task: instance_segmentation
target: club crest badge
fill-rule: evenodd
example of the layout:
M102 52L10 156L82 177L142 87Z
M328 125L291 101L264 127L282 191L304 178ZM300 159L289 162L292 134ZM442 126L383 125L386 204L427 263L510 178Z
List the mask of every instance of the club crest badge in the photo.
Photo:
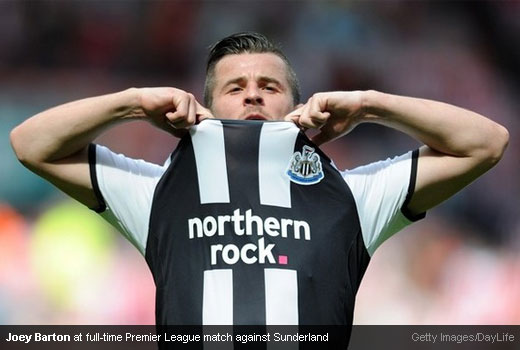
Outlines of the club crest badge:
M321 161L319 155L315 153L315 149L309 146L304 145L301 153L296 151L291 158L288 169L286 173L292 182L302 185L312 185L320 182L324 177Z

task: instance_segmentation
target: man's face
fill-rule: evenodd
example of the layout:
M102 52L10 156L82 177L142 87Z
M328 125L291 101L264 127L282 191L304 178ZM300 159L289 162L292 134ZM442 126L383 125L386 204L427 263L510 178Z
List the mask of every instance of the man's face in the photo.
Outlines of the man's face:
M252 119L269 120L280 120L294 109L293 98L287 78L287 68L285 62L275 54L269 53L244 53L224 56L215 66L214 78L213 101L211 110L215 118L248 120Z

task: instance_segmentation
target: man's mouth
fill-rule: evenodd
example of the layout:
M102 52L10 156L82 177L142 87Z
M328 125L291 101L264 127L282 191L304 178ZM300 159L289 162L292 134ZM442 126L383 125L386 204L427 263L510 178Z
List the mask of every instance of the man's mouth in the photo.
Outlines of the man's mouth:
M252 114L248 115L245 119L246 120L267 120L267 118L259 114Z

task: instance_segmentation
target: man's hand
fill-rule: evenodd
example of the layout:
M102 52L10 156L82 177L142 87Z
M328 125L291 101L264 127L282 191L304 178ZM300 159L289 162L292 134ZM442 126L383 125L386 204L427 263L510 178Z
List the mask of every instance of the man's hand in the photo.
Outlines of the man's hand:
M210 111L199 103L192 94L179 89L167 87L160 87L158 88L143 88L139 89L139 97L140 105L145 116L151 123L164 130L178 137L182 137L187 131L192 126L207 118L214 118Z
M284 120L293 121L297 126L305 128L320 129L320 132L311 139L315 144L320 145L340 137L351 131L360 121L364 113L362 99L362 91L340 92L332 92L316 93L302 106L285 116Z

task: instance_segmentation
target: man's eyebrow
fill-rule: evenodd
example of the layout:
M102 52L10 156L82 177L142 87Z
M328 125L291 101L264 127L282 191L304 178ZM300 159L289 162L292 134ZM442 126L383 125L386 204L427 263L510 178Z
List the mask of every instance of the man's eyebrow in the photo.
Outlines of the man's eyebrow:
M257 80L263 83L273 83L280 87L283 87L283 84L277 79L267 76L260 76ZM245 77L238 77L230 79L224 83L223 88L233 84L239 84L243 83L246 79Z
M224 88L229 85L235 84L239 84L245 80L245 77L236 77L238 78L233 78L229 80L224 83L223 88Z
M266 76L260 76L258 80L264 83L273 83L281 87L283 87L282 83L278 80L274 78Z

